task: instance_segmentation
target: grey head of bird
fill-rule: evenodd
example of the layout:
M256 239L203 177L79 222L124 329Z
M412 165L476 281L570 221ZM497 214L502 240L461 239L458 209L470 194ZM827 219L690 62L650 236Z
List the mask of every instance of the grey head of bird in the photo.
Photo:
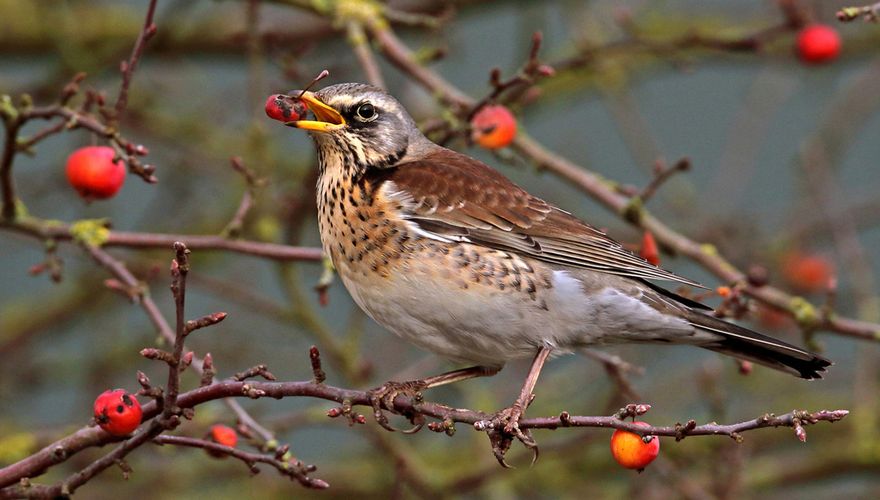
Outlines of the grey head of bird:
M301 97L315 116L315 120L298 120L289 125L309 131L317 146L322 166L339 160L361 171L372 168L385 168L394 165L403 159L421 156L430 149L438 147L425 138L412 118L400 102L382 89L362 83L343 83L326 87L316 92L305 91ZM288 95L299 96L299 91L292 91Z

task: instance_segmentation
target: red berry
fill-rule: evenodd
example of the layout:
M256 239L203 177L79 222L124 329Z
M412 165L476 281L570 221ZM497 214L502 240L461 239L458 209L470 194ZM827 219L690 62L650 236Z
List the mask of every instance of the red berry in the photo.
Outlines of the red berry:
M501 105L487 105L480 109L471 120L472 138L477 144L488 149L496 149L505 147L510 144L516 135L517 127L516 121L512 113L505 107Z
M275 94L268 97L265 106L265 113L271 118L283 122L288 122L301 120L306 116L308 109L306 104L303 100L282 94Z
M782 271L785 278L790 284L801 292L812 293L826 290L834 276L834 268L827 258L820 255L802 253L794 251L789 253L783 258Z
M134 431L140 425L142 417L142 409L135 396L122 389L104 391L94 402L94 417L99 426L107 432L117 436L127 435Z
M647 231L644 233L640 250L640 256L650 263L656 266L660 264L660 260L658 247L656 241L651 232Z
M619 429L613 433L611 440L611 451L614 458L621 466L630 469L642 470L654 460L659 454L660 443L658 436L649 436L644 438L634 433ZM636 425L641 426L650 427L650 424L643 422L632 422ZM648 442L644 442L647 438Z
M237 443L238 437L236 431L230 427L222 424L216 424L211 426L209 433L211 441L223 445L231 447L235 447ZM218 458L224 458L228 455L224 453L211 450L206 450L210 456Z
M804 61L811 64L820 64L829 62L837 58L841 50L842 43L839 35L835 29L829 26L820 24L815 24L803 28L799 33L797 39L797 48L800 58Z
M81 148L73 152L67 159L66 172L69 183L78 191L81 196L87 199L104 199L109 198L116 194L123 185L125 178L125 166L121 160L113 161L116 154L113 148L105 146L90 146Z
M211 439L216 443L231 447L235 447L238 439L236 431L230 427L222 424L216 424L210 427Z

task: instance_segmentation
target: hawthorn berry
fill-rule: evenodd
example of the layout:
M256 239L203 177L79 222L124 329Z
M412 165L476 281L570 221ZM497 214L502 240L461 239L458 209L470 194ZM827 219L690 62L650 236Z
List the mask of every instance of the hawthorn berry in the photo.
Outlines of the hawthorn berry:
M67 158L66 173L69 182L79 193L82 197L88 200L109 198L116 194L124 183L126 170L121 160L114 161L116 154L113 148L106 146L88 146L76 150Z
M659 437L655 436L649 436L643 437L628 431L618 429L613 432L610 445L612 454L615 460L622 466L629 469L635 469L640 472L652 462L658 456L660 446ZM634 424L639 426L650 427L647 422L635 421Z
M230 427L222 424L215 424L210 427L209 435L212 442L231 447L235 447L237 443L238 437L236 431ZM227 455L213 450L207 450L210 455L219 458L223 458Z
M841 50L842 43L838 32L833 28L829 26L820 24L813 24L802 29L797 36L797 50L798 54L803 61L812 64L822 64L832 61L837 58Z
M308 108L304 100L282 94L273 94L268 97L265 104L265 113L271 118L283 122L288 122L300 120L306 117Z
M505 147L511 143L517 133L517 125L514 116L504 105L485 105L471 119L472 140L481 146L488 149L497 149Z
M830 261L824 256L793 251L784 256L782 263L782 273L786 280L795 288L802 292L813 293L825 290L834 276L834 268Z
M643 237L640 249L640 256L651 264L656 266L660 264L659 250L655 239L650 231L644 231Z
M94 418L98 425L107 432L113 435L120 436L127 435L134 431L140 425L142 417L142 410L140 404L133 394L128 394L124 389L106 390L96 398L94 405Z

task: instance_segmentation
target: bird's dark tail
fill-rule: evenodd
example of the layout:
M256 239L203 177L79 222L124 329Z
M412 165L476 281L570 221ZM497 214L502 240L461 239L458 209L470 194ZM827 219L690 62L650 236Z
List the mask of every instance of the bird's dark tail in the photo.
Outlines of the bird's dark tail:
M719 340L699 345L704 348L754 362L807 379L819 379L832 362L823 357L776 339L692 310L686 318L695 328L722 336Z

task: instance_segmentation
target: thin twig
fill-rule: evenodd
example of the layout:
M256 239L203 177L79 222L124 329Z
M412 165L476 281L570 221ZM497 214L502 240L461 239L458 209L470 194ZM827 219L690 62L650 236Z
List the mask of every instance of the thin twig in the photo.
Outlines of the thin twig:
M5 125L5 140L1 158L0 159L0 193L2 193L2 214L0 214L0 220L9 221L15 219L17 198L15 192L14 180L12 176L12 168L14 159L16 152L16 143L18 139L18 134L23 122L20 115L12 116L6 113L2 113L2 117ZM11 106L11 103L6 102L1 104ZM0 96L0 99L4 99L4 96Z
M120 66L120 70L122 74L122 80L119 93L114 108L114 120L118 121L127 104L129 88L131 84L133 75L145 46L146 42L156 34L157 28L153 20L154 15L156 8L157 0L150 0L142 29L139 34L128 61L123 61Z
M36 119L46 120L60 117L65 120L65 127L70 130L80 128L88 130L109 141L119 152L128 166L130 172L140 177L148 183L155 183L159 180L154 176L155 166L142 163L138 157L146 155L148 150L142 146L133 143L121 135L115 126L104 124L99 119L82 109L74 109L62 104L56 104L48 106L35 107L19 111L18 119L22 123ZM7 134L11 130L7 124Z
M28 138L28 139L19 141L17 148L20 151L28 151L35 145L48 137L64 130L66 123L62 120L54 124L46 127Z
M180 436L159 435L154 438L153 442L160 445L171 445L198 448L233 457L243 462L251 472L259 472L255 467L255 463L264 463L272 466L280 473L298 481L302 485L311 488L324 489L330 486L323 480L309 477L307 473L313 471L313 466L305 465L298 461L284 460L273 455L247 452L236 448L223 445L202 439Z
M256 174L246 166L241 158L236 156L230 159L232 168L241 174L244 178L246 182L246 189L244 193L237 209L231 220L221 232L221 236L232 237L237 237L240 233L243 227L245 218L253 206L256 195L256 191L263 183L262 179L257 178Z
M348 41L360 64L369 83L380 88L385 88L385 84L378 64L369 47L369 42L362 25L355 21L349 21L346 26L347 36Z
M281 261L321 261L322 252L320 248L299 247L277 244L243 240L233 240L217 235L195 235L108 231L103 246L109 247L168 249L175 241L186 241L188 247L194 250L222 250ZM69 241L74 238L69 225L52 223L31 217L23 217L13 221L0 221L0 229L7 229L42 239L55 239L59 241Z
M180 367L184 346L184 340L188 332L185 316L186 278L189 271L188 255L189 251L184 243L175 241L174 246L176 257L172 260L171 269L172 280L171 289L174 300L176 317L172 357L169 363L169 373L165 393L165 400L162 419L165 423L176 417L176 400L179 393ZM168 423L169 427L173 429L173 424Z
M689 158L685 157L679 160L671 166L667 166L665 162L659 161L655 164L654 171L654 177L650 183L642 190L639 197L644 205L656 192L660 186L676 173L684 172L690 169L691 165Z

